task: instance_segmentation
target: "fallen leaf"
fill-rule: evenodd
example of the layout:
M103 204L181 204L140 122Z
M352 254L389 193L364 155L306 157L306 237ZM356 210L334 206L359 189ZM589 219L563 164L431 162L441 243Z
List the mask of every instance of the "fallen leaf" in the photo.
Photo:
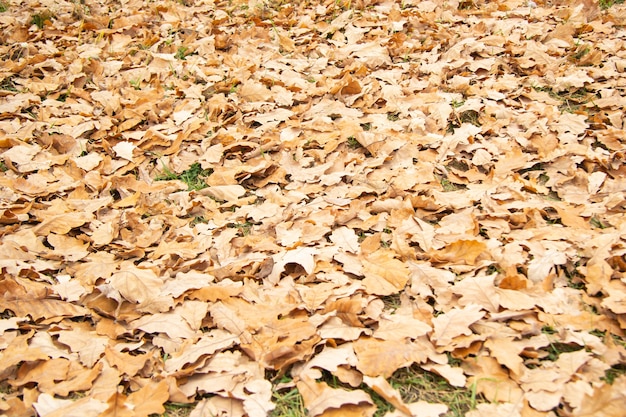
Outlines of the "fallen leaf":
M349 391L337 388L332 388L325 383L306 378L300 381L296 384L299 391L303 398L304 404L310 416L314 416L325 415L326 412L334 409L341 410L345 406L358 406L360 411L361 416L364 410L372 410L373 403L368 394L360 390Z
M426 361L431 350L427 349L423 340L417 341L385 341L367 337L362 337L353 343L353 347L358 359L357 368L365 375L375 377L379 376L390 377L398 368L407 367L414 363L422 363Z
M445 313L433 318L433 327L434 331L432 337L437 346L446 346L452 343L454 338L460 336L473 334L469 326L484 317L485 313L479 305L475 304L469 304L462 308L456 307Z
M394 254L391 250L380 249L368 255L366 259L362 259L364 276L363 283L366 289L370 294L383 295L390 295L402 290L408 281L409 277L409 270L403 262L394 258Z
M124 141L118 143L112 147L118 157L125 159L131 162L133 161L133 153L136 147L133 143Z
M481 242L472 240L458 240L449 245L444 249L434 252L431 257L431 261L437 263L441 263L445 262L450 263L456 263L460 262L469 265L474 265L478 257L485 252L486 248L485 244Z

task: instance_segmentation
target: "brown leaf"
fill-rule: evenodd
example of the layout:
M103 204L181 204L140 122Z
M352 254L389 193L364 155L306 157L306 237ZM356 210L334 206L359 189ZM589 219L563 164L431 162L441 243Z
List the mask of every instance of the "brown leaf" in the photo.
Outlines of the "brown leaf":
M433 350L429 343L421 339L417 341L380 340L368 337L361 337L353 344L358 360L357 369L364 374L372 377L383 376L387 378L393 374L396 370L403 367L407 367L414 363L421 363L425 362Z
M149 269L145 269L137 268L127 263L121 270L115 273L110 277L108 285L117 292L125 299L130 302L142 304L154 299L159 294L163 281L157 277L155 273Z
M455 337L463 335L471 335L472 331L469 326L482 318L486 314L478 304L469 304L462 308L455 307L449 311L434 318L433 323L434 332L432 338L436 343L437 346L446 346L452 343Z
M408 281L409 277L409 270L403 262L395 258L393 251L385 249L380 249L372 253L362 260L365 278L363 279L363 283L369 293L379 295L388 295L396 293L403 289Z
M81 306L78 306L64 301L53 299L43 299L21 298L17 299L13 298L7 300L3 300L3 308L10 310L18 317L23 317L30 316L32 319L37 320L44 318L77 317L85 316L89 315L89 310Z
M109 398L107 402L108 406L104 412L99 415L105 417L134 417L134 413L132 409L127 404L128 397L122 393L120 388L118 391Z
M363 379L364 383L368 385L371 389L400 411L408 415L412 415L411 411L404 402L399 392L391 386L391 384L384 378L380 376L374 378L366 375Z
M312 379L304 378L296 384L299 391L303 398L304 404L310 416L325 416L327 412L331 412L335 410L343 415L372 415L375 410L373 403L368 394L360 390L349 391L342 389L332 388L324 382L318 382ZM359 407L354 410L354 406ZM344 412L349 414L343 414Z
M81 416L99 416L110 408L107 403L99 401L89 397L84 397L76 400L60 399L46 393L42 393L32 405L39 415L44 415L48 417Z
M486 252L487 246L483 242L472 240L458 240L449 245L444 249L433 252L431 256L431 261L435 263L447 263L456 264L475 265L477 258Z
M495 276L491 275L483 276L469 276L457 282L452 289L453 292L461 296L459 303L462 307L469 304L478 304L486 310L492 313L498 312L500 305L500 295L497 290L494 283Z
M488 401L493 402L498 402L519 403L522 399L524 394L518 383L511 379L509 375L494 358L483 356L478 356L474 360L465 362L463 367L466 374L470 376L467 382L469 384L475 384L477 392L483 394Z
M103 367L101 361L91 368L87 368L76 362L71 362L69 371L64 381L58 381L54 384L49 385L48 389L49 393L59 395L65 397L71 392L75 392L86 391L92 388L94 382L101 374Z
M173 354L171 358L166 361L165 368L166 372L173 373L181 370L187 365L193 367L202 365L196 362L201 359L206 360L206 358L216 352L239 342L238 337L226 331L216 329L205 334L196 341L189 341L182 346L180 350Z
M37 236L46 236L51 233L54 233L62 235L68 233L71 229L79 227L93 219L93 215L88 213L66 213L62 214L59 214L47 216L46 219L33 229Z
M48 355L40 349L30 349L28 345L28 341L32 336L32 334L25 334L16 337L0 354L0 374L4 374L7 370L23 361L30 361L45 360L49 359Z
M150 355L146 354L133 355L120 351L113 347L106 346L105 351L105 356L109 364L116 367L120 372L132 377L136 375L145 365Z
M578 415L582 417L617 417L621 416L626 405L626 377L620 376L612 385L603 384L595 388L592 395L586 395L582 403L582 407L578 411Z
M169 398L169 390L167 382L164 379L158 382L151 380L139 390L128 395L127 402L132 405L133 417L147 417L153 414L161 414L165 412L165 409L163 405Z

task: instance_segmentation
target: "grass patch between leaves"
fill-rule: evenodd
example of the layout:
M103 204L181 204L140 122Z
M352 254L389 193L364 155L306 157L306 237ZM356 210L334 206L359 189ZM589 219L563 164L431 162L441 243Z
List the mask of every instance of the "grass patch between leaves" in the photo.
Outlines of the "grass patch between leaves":
M188 187L188 191L194 190L198 190L208 187L204 179L212 174L213 170L211 169L203 169L199 163L197 162L191 165L188 169L179 174L177 174L170 170L167 166L163 165L163 173L154 178L158 181L173 180L182 180Z
M469 411L475 408L477 404L482 401L473 389L469 388L452 386L443 378L433 373L426 371L415 365L408 368L403 368L396 371L389 380L392 386L399 392L406 403L410 403L418 401L425 401L431 403L440 403L448 406L448 412L443 416L448 417L462 417Z
M46 22L49 22L55 17L53 13L48 10L44 10L44 11L32 15L31 20L31 24L33 24L39 28L39 29L43 29L46 24Z
M397 370L387 381L398 391L404 402L408 404L419 401L424 401L430 403L444 404L448 406L448 412L442 417L461 417L474 408L482 400L472 388L458 387L451 386L444 378L422 369L417 364L410 367ZM275 387L282 384L288 384L291 380L289 376L284 376L275 386L273 397L276 408L270 413L270 417L304 417L308 415L302 397L295 385L280 389ZM363 384L357 388L366 392L378 408L373 417L381 417L395 408L367 385ZM348 386L345 386L329 373L325 372L323 379L330 387L352 389Z
M600 8L604 10L609 8L617 4L623 4L624 2L624 0L600 0L599 3Z

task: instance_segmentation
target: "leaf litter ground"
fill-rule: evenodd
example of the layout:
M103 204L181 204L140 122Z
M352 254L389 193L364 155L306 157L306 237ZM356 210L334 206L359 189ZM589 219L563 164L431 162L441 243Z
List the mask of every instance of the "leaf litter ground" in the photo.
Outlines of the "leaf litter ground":
M9 416L150 416L184 403L191 416L265 416L273 412L280 393L295 392L310 416L353 415L424 416L453 415L452 403L416 394L394 382L422 372L475 395L466 416L621 416L626 406L625 348L626 308L626 178L623 110L626 84L625 7L601 8L593 1L334 1L318 2L242 1L84 2L20 0L2 3L0 91L0 274L0 411Z

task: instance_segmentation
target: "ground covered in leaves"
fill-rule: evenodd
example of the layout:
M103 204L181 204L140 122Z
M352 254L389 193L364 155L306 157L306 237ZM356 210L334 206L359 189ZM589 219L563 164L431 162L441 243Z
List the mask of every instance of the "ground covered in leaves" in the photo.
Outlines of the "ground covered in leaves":
M442 416L622 416L626 405L625 346L626 310L626 187L624 108L626 104L626 8L589 1L302 1L126 1L6 0L0 4L0 294L0 413L10 416L150 416L178 404L194 417L280 415L280 399L295 395L310 416ZM463 411L392 382L419 373L472 394Z

